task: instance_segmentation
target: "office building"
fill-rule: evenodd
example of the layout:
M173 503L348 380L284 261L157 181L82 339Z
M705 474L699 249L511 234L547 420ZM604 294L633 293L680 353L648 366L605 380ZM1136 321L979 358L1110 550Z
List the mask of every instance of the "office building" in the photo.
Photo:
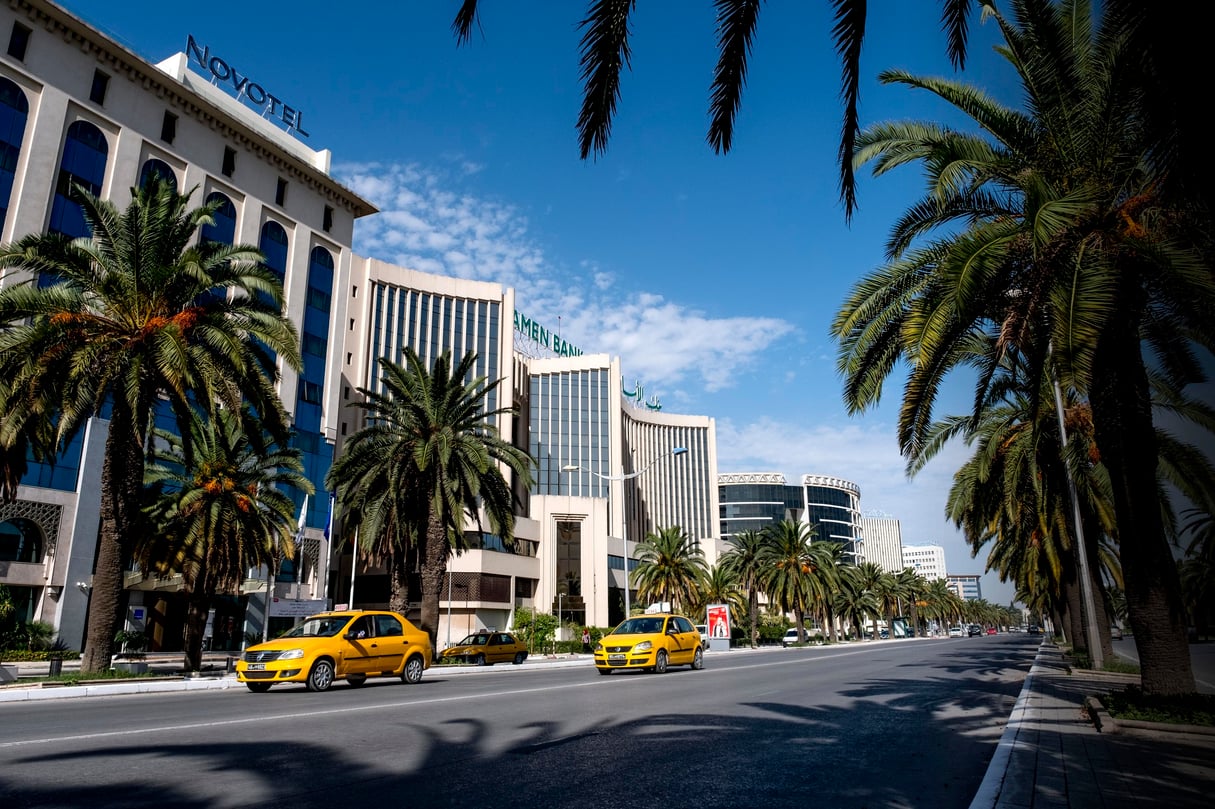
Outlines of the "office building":
M815 539L833 541L841 545L847 561L851 563L859 552L862 537L859 506L860 490L857 485L837 477L820 475L802 475L800 486L790 486L782 474L773 472L720 473L717 478L718 487L720 532L723 539L747 530L761 531L768 526L786 520L806 523L814 529Z
M890 516L869 514L862 517L860 522L863 539L858 556L858 562L872 562L887 572L896 573L903 569L903 551L900 521Z
M961 598L970 601L982 599L981 584L981 577L977 574L948 574L946 578L947 586Z
M902 557L904 567L911 568L924 578L930 581L946 578L946 564L944 550L942 546L934 544L924 544L922 545L906 545L902 547Z

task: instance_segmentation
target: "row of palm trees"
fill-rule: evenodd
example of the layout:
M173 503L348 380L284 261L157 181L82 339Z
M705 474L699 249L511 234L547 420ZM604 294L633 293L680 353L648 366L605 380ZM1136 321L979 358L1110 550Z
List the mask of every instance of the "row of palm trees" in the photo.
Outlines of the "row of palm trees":
M989 566L1016 584L1023 603L1061 617L1074 643L1083 645L1089 621L1101 623L1107 610L1082 608L1080 572L1087 566L1096 592L1106 583L1122 584L1142 665L1142 687L1149 693L1174 694L1194 691L1182 593L1173 551L1178 526L1166 488L1173 486L1209 519L1215 499L1215 476L1208 453L1162 429L1162 414L1194 425L1208 448L1215 409L1186 397L1191 385L1206 380L1200 356L1215 351L1210 189L1194 183L1177 159L1188 133L1178 128L1162 78L1177 62L1161 51L1164 41L1145 43L1145 32L1163 33L1155 13L1127 3L1106 3L1098 13L1087 0L1012 0L1007 18L990 3L981 4L1003 33L1002 55L1020 79L1025 104L1014 109L963 83L887 70L881 81L932 93L967 115L977 127L974 135L928 122L891 122L866 129L858 138L853 162L880 175L906 164L920 167L927 181L926 193L895 224L887 245L888 262L859 282L834 319L847 405L856 413L873 406L895 369L906 370L897 435L912 474L952 438L962 438L975 452L955 477L946 510L977 552L987 547ZM961 366L976 378L972 412L939 420L932 411L945 375Z
M294 500L314 493L278 393L278 363L299 372L300 337L283 312L283 285L253 246L220 244L199 238L199 230L213 219L215 205L189 208L189 197L153 176L123 211L77 187L75 191L91 236L74 240L60 234L35 234L0 248L0 269L24 271L26 277L9 276L0 292L0 460L5 500L14 499L29 458L52 462L95 415L109 419L102 474L99 540L81 666L86 673L108 669L115 637L122 626L124 572L134 564L151 576L179 576L188 604L184 639L186 667L199 669L206 614L215 594L236 594L250 569L265 567L272 579L279 559L296 558ZM335 492L338 536L356 538L362 552L387 565L392 583L391 608L401 610L409 600L408 571L421 569L422 627L436 639L439 593L449 554L462 548L469 514L508 541L512 538L516 502L505 469L522 489L530 485L530 457L498 436L492 422L511 408L488 409L488 395L499 384L474 375L475 353L455 363L444 353L429 370L411 350L403 367L382 359L382 391L359 389L368 425L352 435L325 482Z
M889 635L894 638L896 618L906 615L914 632L922 632L931 620L941 626L963 622L1005 626L1021 623L1020 610L979 600L965 601L941 580L928 581L911 568L888 572L872 562L847 564L840 543L817 540L815 526L787 519L759 531L745 531L726 539L728 547L714 566L708 566L702 549L680 527L668 527L647 535L637 548L638 563L631 579L641 601L669 602L673 610L700 616L709 604L729 604L734 615L746 616L751 646L758 645L761 604L781 616L792 614L800 638L805 640L807 622L812 619L833 642L848 634L857 637L879 634L878 620L884 620Z

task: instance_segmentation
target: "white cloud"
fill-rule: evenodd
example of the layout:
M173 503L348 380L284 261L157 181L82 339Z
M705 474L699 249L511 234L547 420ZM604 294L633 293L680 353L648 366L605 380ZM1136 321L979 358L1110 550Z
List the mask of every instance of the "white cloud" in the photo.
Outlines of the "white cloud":
M741 370L760 361L765 351L796 329L788 322L774 317L716 317L646 290L621 290L617 274L588 258L572 270L554 263L529 231L527 218L512 204L480 197L460 189L468 168L456 155L451 158L458 169L450 174L410 164L349 164L336 167L336 174L353 190L375 203L382 212L356 222L354 245L357 252L425 272L496 282L515 288L519 309L549 326L587 353L620 355L625 376L644 380L649 391L664 397L675 386L694 387L709 393L731 386Z

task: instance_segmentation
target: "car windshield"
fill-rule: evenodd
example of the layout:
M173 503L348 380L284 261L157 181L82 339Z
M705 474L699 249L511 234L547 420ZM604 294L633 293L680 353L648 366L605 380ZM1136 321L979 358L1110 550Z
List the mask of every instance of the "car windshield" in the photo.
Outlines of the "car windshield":
M662 632L664 620L663 618L647 617L634 617L623 622L610 634L653 634Z
M473 646L486 645L488 642L488 636L481 634L470 634L461 640L457 645L464 646Z
M284 638L307 637L332 637L340 633L343 628L349 623L351 615L340 615L338 616L318 616L309 618L283 635Z

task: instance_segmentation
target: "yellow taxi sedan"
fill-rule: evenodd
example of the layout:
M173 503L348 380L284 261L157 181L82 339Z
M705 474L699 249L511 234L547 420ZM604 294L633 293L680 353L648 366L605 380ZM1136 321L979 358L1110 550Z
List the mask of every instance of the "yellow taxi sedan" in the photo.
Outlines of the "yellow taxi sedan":
M236 665L238 680L246 684L250 691L261 693L280 683L304 683L309 691L327 691L336 680L344 679L352 686L362 686L369 677L398 677L405 683L414 684L420 681L424 670L430 666L432 648L428 634L420 630L403 616L396 612L355 610L322 613L308 618L279 638L247 648Z
M594 647L594 663L600 675L607 675L616 670L640 670L664 674L671 665L688 665L694 670L703 669L703 648L700 633L688 619L679 615L661 613L635 616L627 619L602 638Z
M522 664L528 656L526 644L510 633L493 631L473 632L454 645L444 650L441 654L442 662L470 663L476 665L490 665L500 662L510 662L516 665Z

